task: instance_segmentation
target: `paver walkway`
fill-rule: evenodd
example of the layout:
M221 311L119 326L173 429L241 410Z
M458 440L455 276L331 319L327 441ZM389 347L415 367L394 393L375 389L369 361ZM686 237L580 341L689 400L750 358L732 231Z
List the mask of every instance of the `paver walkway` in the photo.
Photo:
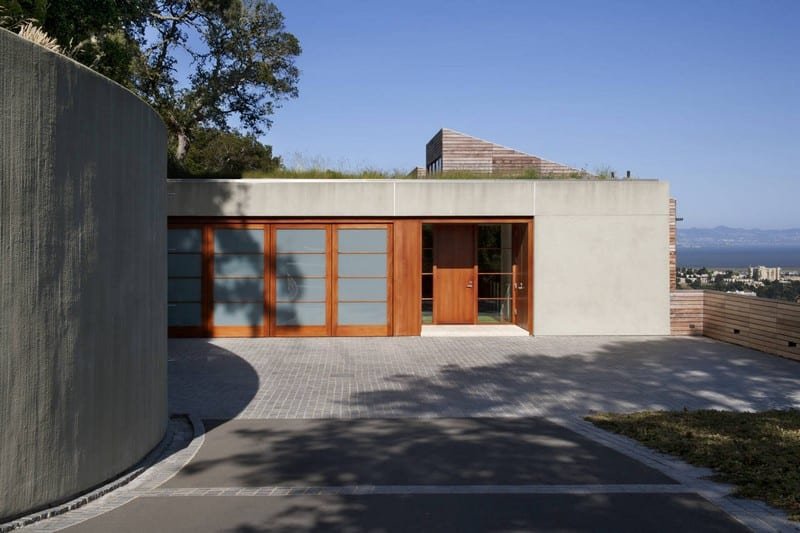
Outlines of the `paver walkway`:
M645 337L571 337L435 338L402 337L398 338L261 339L170 340L170 401L172 412L191 412L203 418L357 418L364 417L583 416L592 411L630 411L648 409L714 408L736 410L800 407L800 363L705 338Z
M700 338L582 337L556 338L502 338L249 339L170 340L170 411L190 413L204 433L171 449L169 458L136 482L77 511L35 524L32 530L119 531L272 531L317 530L458 531L562 529L632 531L707 530L730 531L746 527L770 532L796 529L763 504L729 497L730 488L707 481L708 472L653 453L627 439L606 433L581 420L587 412L651 409L710 408L749 410L800 407L800 364L739 347Z

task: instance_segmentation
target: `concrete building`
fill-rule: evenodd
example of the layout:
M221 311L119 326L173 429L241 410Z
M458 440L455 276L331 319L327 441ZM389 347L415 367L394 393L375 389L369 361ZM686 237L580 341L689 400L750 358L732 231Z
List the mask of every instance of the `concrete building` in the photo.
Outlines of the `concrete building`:
M174 336L420 335L423 325L513 324L533 335L669 335L670 201L666 182L639 180L446 180L424 179L378 180L254 180L173 180L169 182L169 331Z
M774 267L758 266L749 268L751 278L755 280L764 281L776 281L781 279L781 267Z

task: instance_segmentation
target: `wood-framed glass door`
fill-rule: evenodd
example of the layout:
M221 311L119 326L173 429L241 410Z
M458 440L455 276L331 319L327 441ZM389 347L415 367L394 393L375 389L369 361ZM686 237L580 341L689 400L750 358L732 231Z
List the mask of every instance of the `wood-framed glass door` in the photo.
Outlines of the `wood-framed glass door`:
M269 311L267 304L269 299L268 284L270 269L266 253L269 249L270 239L269 233L263 224L244 224L214 225L210 227L209 246L207 257L210 264L208 269L210 281L207 285L210 332L213 337L259 337L268 335Z
M204 269L204 226L195 224L181 225L169 225L167 242L168 276L168 327L169 335L175 337L200 337L205 335L205 292L203 288L206 281L206 275Z
M274 271L271 281L273 309L271 325L272 336L326 336L332 334L331 287L331 224L276 224L271 226L273 247Z
M388 224L336 224L333 229L332 273L333 335L340 336L385 336L392 334L392 226Z
M433 251L434 255L433 278L433 319L435 324L474 324L476 319L477 303L476 291L475 224L433 224Z

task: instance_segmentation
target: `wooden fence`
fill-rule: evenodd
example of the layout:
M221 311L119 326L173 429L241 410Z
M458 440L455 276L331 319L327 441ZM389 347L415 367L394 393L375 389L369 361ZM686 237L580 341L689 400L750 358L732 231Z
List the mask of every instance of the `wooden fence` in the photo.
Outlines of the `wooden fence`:
M711 291L676 291L671 294L671 327L673 335L700 335L797 360L800 360L800 304L768 299Z

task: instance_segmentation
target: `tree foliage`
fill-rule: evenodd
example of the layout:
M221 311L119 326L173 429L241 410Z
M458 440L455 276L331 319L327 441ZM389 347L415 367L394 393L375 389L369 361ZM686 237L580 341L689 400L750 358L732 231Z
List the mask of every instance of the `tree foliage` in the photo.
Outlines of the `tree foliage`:
M274 4L261 0L157 0L149 21L149 27L155 36L144 45L134 78L136 88L161 114L175 139L175 159L183 160L196 133L202 128L211 127L228 132L235 123L240 132L253 135L263 134L271 125L270 117L281 100L296 97L299 72L293 61L301 52L298 40L285 30L283 16ZM193 68L186 79L178 79L176 52L180 51L190 57Z
M242 135L232 132L226 132L210 128L202 128L195 132L194 141L190 146L182 162L178 163L171 157L170 162L170 173L172 177L185 178L201 177L232 178L241 177L244 171L254 171L269 173L282 166L280 158L273 156L271 147L261 144L255 137Z
M271 117L283 100L296 97L299 71L294 62L301 51L297 38L286 30L283 15L274 4L265 0L0 0L0 25L15 28L26 22L35 23L55 40L66 54L135 91L160 113L168 128L173 162L193 173L200 161L219 162L219 154L208 156L208 143L195 150L192 162L188 160L194 142L205 143L214 129L231 157L236 153L247 154L241 163L258 162L260 171L272 159L270 147L261 145L254 138L271 128ZM230 159L226 164L213 169L232 168Z
M152 0L0 0L0 9L3 15L3 26L15 29L27 23L36 25L57 42L62 51L78 61L126 86L131 87L131 66L138 51L138 37L143 34L143 29L152 6Z

